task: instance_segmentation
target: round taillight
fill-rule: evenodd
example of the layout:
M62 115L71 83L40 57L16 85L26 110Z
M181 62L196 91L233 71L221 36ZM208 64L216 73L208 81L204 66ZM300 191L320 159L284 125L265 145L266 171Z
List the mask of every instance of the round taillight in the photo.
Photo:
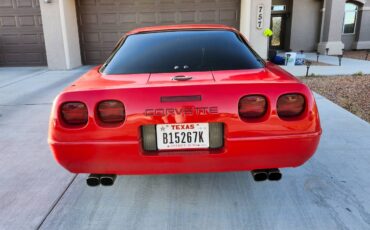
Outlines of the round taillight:
M69 125L78 126L84 125L87 124L88 120L88 112L87 108L85 104L81 102L68 102L61 105L61 115L63 122Z
M113 100L106 100L108 101L103 101L99 103L97 108L98 116L101 122L106 123L111 123L109 124L116 123L120 123L124 121L125 117L125 110L123 105L124 104L119 101Z
M254 119L263 117L266 113L267 109L267 102L265 97L261 95L249 95L240 99L239 104L239 115L241 118L250 119Z
M286 94L281 96L280 96L277 103L277 112L279 116L280 117L285 118L289 118L296 117L300 115L304 112L305 108L305 99L303 95L299 94Z

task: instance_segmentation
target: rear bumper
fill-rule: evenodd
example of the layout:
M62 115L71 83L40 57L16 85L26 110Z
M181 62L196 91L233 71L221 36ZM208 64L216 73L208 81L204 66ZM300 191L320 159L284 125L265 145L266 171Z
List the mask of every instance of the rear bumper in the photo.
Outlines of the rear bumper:
M302 165L313 155L317 148L320 139L321 131L315 133L292 135L247 138L227 138L225 141L225 147L217 153L212 153L205 151L172 152L165 155L149 156L143 154L140 142L57 142L50 140L49 143L56 159L61 165L71 172L76 173L121 174L164 174L187 173L222 172L231 171L239 171L272 168L296 167Z

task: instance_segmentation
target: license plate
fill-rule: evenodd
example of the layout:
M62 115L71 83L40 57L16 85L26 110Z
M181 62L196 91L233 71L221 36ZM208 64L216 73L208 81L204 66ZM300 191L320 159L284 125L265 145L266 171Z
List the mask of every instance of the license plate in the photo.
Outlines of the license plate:
M170 124L158 125L156 126L157 142L157 146L159 150L184 149L196 149L209 148L209 123L187 123L185 124Z

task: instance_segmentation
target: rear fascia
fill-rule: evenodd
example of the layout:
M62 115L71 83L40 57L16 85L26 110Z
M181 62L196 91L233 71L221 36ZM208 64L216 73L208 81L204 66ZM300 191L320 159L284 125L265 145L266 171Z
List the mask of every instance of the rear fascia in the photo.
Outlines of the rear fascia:
M49 142L58 162L72 172L77 173L150 174L163 173L182 173L249 170L263 168L297 167L309 159L315 151L319 142L321 131L317 108L312 94L305 85L297 82L281 83L256 83L243 84L239 82L227 83L221 81L212 84L192 85L181 85L175 86L170 84L125 88L115 88L96 90L77 90L64 92L55 101L50 121ZM215 153L210 150L188 151L173 151L166 155L147 156L142 148L141 129L143 125L167 124L172 123L193 123L195 122L220 122L224 124L224 147ZM124 103L126 111L126 120L121 126L109 128L100 126L95 119L95 107L98 102L104 100L118 100ZM78 98L87 105L89 113L89 122L85 127L73 129L63 126L57 116L60 105ZM243 96L255 94L265 95L269 102L269 108L265 119L257 122L250 122L241 120L238 115L238 102ZM299 117L288 121L278 118L276 110L276 102L280 95L293 92L301 93L306 99L306 111ZM169 108L210 107L217 106L217 113L193 114L162 114L158 116L148 116L144 111L149 108ZM177 95L202 95L202 101L161 103L161 96L175 96Z

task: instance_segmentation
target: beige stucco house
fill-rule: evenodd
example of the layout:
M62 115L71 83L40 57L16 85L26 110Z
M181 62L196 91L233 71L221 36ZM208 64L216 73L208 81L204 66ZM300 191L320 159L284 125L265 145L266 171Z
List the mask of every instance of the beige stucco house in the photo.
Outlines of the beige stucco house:
M69 69L77 67L83 64L95 64L102 63L109 54L120 37L127 31L137 27L166 24L195 23L219 23L229 25L241 30L249 40L252 45L262 57L267 58L268 49L317 51L331 55L341 54L343 49L370 49L370 0L364 0L204 0L29 0L0 0L0 66L47 65L51 69ZM274 31L274 35L270 38L264 36L263 31L269 28Z

